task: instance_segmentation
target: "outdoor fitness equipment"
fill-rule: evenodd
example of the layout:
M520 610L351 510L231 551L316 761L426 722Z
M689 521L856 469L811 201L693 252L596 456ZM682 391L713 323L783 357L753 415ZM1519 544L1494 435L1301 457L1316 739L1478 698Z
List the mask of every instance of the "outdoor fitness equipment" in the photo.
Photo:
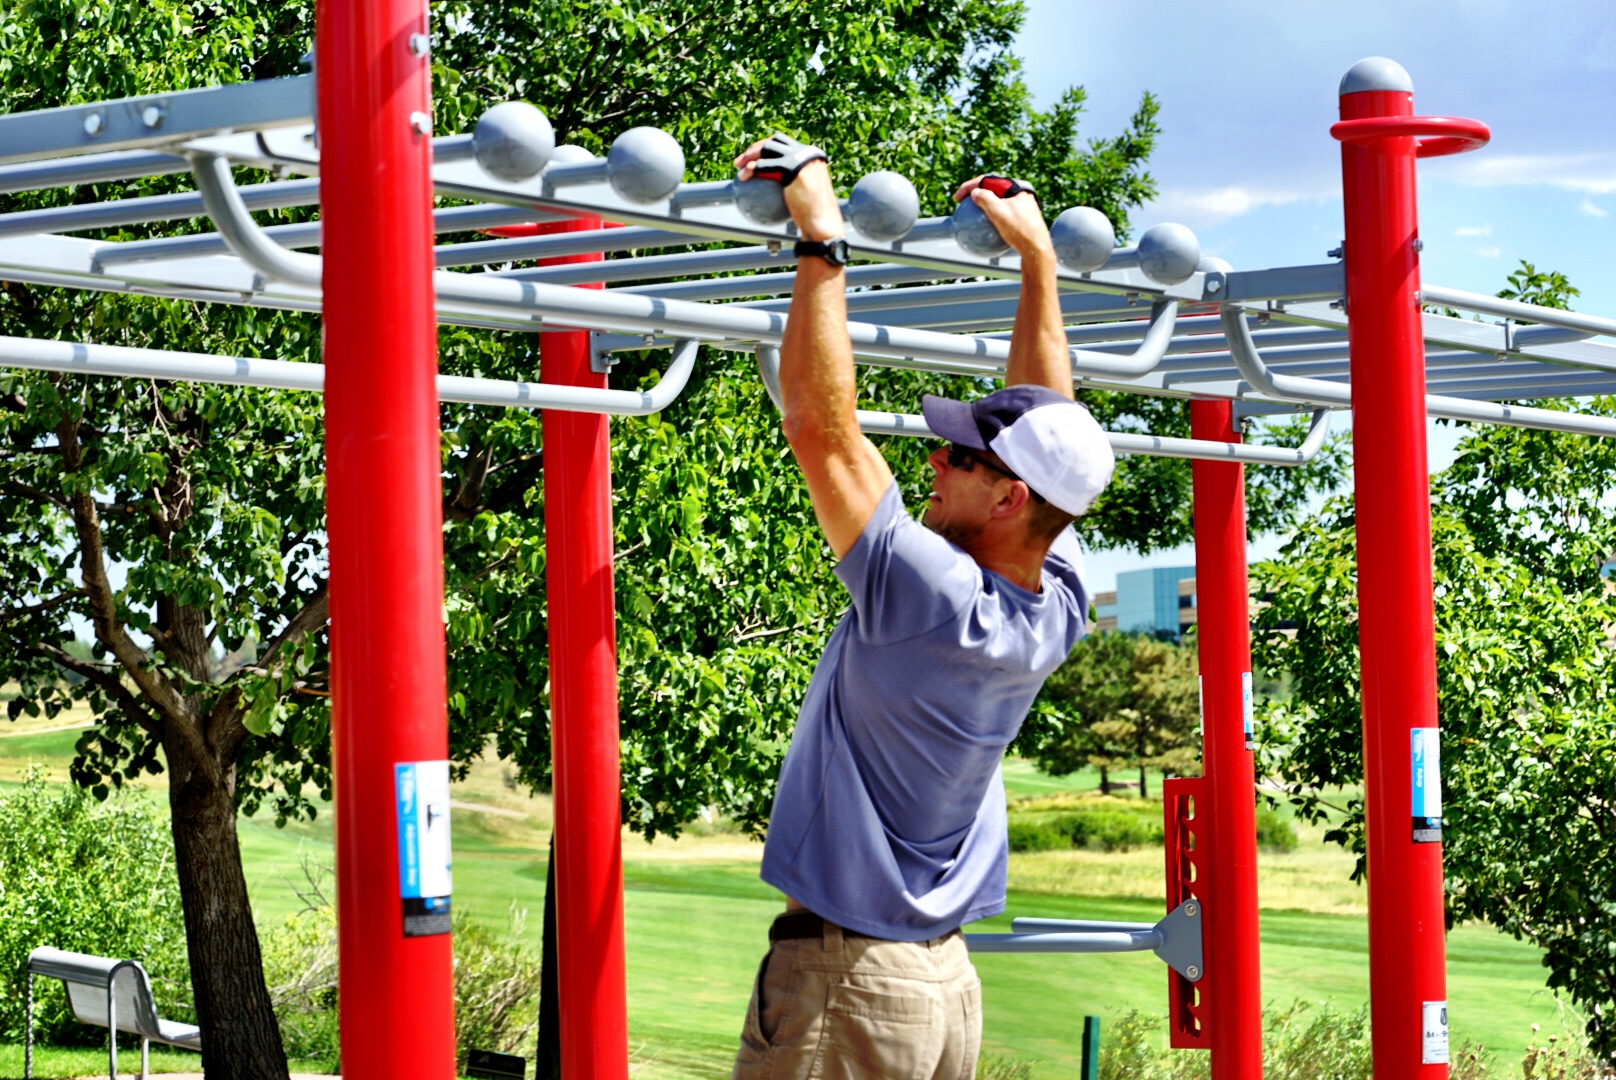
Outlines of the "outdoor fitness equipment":
M773 396L795 264L781 188L771 180L684 182L683 151L655 129L625 131L602 158L562 144L540 111L518 102L493 105L470 133L431 137L422 0L333 0L319 6L318 93L313 75L0 117L0 193L191 171L197 191L0 214L0 280L324 313L326 365L0 338L0 364L97 375L206 381L326 393L333 652L340 673L333 714L342 980L366 990L342 995L343 1061L350 1078L376 1080L405 1070L448 1078L454 1066L448 938L432 932L437 897L402 897L395 847L403 771L428 781L446 756L438 481L439 401L546 409L547 583L554 626L551 660L563 1061L569 1076L627 1076L607 414L656 412L681 394L703 343L756 352L761 379ZM1189 229L1157 224L1124 248L1099 210L1066 208L1051 229L1076 384L1190 400L1191 438L1110 432L1116 451L1192 458L1205 732L1203 778L1169 781L1165 793L1168 916L1154 925L1015 920L1012 935L971 935L976 951L1154 951L1168 963L1172 1043L1208 1049L1217 1079L1261 1074L1243 463L1297 466L1318 452L1333 408L1355 408L1356 466L1375 481L1358 485L1375 1074L1388 1080L1445 1075L1439 820L1434 784L1412 786L1414 760L1435 774L1435 713L1423 418L1432 415L1600 435L1616 434L1612 420L1508 403L1615 391L1614 322L1419 283L1413 160L1481 145L1487 128L1474 121L1412 116L1411 80L1394 62L1377 59L1355 65L1340 87L1347 241L1326 263L1244 271L1203 257ZM923 218L913 185L883 171L857 181L843 207L856 264L847 271L849 334L858 363L995 378L1004 374L1020 264L958 206L950 217ZM535 335L540 382L435 376L434 321ZM607 387L616 353L669 345L675 354L659 384L645 393ZM1311 411L1309 431L1298 447L1245 444L1246 417ZM73 233L208 216L215 232L109 243ZM865 408L858 422L873 434L929 435L923 417ZM262 228L251 211L318 203L322 221ZM434 245L433 236L521 225L524 235ZM1421 312L1421 301L1497 317L1486 323ZM277 180L237 187L235 166L275 170ZM470 204L432 209L433 195ZM389 649L366 647L382 627Z

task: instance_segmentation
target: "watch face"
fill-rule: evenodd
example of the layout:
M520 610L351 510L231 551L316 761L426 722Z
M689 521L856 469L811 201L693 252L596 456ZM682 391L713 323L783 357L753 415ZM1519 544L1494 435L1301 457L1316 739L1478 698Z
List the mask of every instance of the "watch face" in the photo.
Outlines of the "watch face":
M846 265L849 261L850 250L848 242L844 238L831 241L827 245L827 253L831 262L837 265Z

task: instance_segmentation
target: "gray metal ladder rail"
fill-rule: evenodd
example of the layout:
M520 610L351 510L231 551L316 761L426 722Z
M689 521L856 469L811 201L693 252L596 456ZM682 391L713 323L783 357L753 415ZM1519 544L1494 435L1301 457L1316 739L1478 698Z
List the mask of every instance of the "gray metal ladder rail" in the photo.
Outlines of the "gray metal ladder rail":
M1277 399L1314 404L1352 405L1352 387L1348 384L1279 374L1269 370L1253 341L1241 305L1226 304L1219 308L1232 357L1242 377L1260 394ZM1606 437L1616 436L1616 419L1583 415L1554 410L1427 394L1426 403L1428 416Z
M678 336L712 335L777 343L785 325L780 315L712 308L701 304L574 290L565 287L438 271L433 278L439 298L516 309L538 307L546 297L552 302L545 306L558 317L577 316L588 321L592 310L600 311L605 328L651 330L675 324L695 332L676 332ZM318 289L322 265L321 258L285 249L269 238L251 217L231 179L229 161L219 154L192 153L194 175L206 210L226 242L247 264L267 278ZM1005 341L849 322L848 330L853 343L878 355L1007 362L1010 345ZM1160 363L1172 338L1178 307L1176 299L1155 302L1150 327L1134 353L1124 358L1072 348L1074 370L1135 377L1146 373Z
M1190 982L1198 982L1206 975L1202 949L1204 902L1194 899L1185 901L1155 924L1107 921L1018 918L1012 921L1012 933L976 933L963 935L972 953L1091 953L1152 952Z
M1252 446L1237 443L1189 439L1122 432L1105 432L1108 441L1115 452L1190 459L1234 461L1239 463L1293 467L1309 463L1324 445L1330 429L1330 411L1327 407L1313 410L1309 431L1298 447ZM865 433L936 438L921 415L858 409L857 416L860 428ZM760 376L769 395L777 408L781 407L779 380L779 349L773 346L759 346L756 351Z
M0 367L15 367L117 377L181 380L323 393L325 365L321 364L0 336ZM674 341L674 356L659 382L647 391L603 389L443 375L437 376L438 400L469 404L642 415L661 411L679 397L689 381L701 343L695 340Z

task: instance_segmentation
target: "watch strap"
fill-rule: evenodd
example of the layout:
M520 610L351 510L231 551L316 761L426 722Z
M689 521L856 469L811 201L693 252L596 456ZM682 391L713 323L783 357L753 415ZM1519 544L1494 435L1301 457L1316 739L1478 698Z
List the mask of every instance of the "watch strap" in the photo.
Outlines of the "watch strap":
M834 266L845 267L849 260L848 246L845 238L838 237L828 241L800 240L794 244L793 254L799 258L811 256L821 257Z

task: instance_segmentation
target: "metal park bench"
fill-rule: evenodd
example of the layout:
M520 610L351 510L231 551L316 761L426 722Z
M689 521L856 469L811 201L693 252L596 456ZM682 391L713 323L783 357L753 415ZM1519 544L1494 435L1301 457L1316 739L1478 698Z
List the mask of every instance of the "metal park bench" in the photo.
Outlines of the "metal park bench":
M33 950L27 959L25 1062L25 1080L32 1078L32 1039L33 983L35 975L61 980L75 1018L86 1025L104 1026L109 1029L109 1077L117 1080L117 1032L124 1031L139 1035L141 1042L141 1078L148 1074L150 1043L155 1042L201 1051L200 1028L159 1018L147 973L138 961L116 960L45 947Z

